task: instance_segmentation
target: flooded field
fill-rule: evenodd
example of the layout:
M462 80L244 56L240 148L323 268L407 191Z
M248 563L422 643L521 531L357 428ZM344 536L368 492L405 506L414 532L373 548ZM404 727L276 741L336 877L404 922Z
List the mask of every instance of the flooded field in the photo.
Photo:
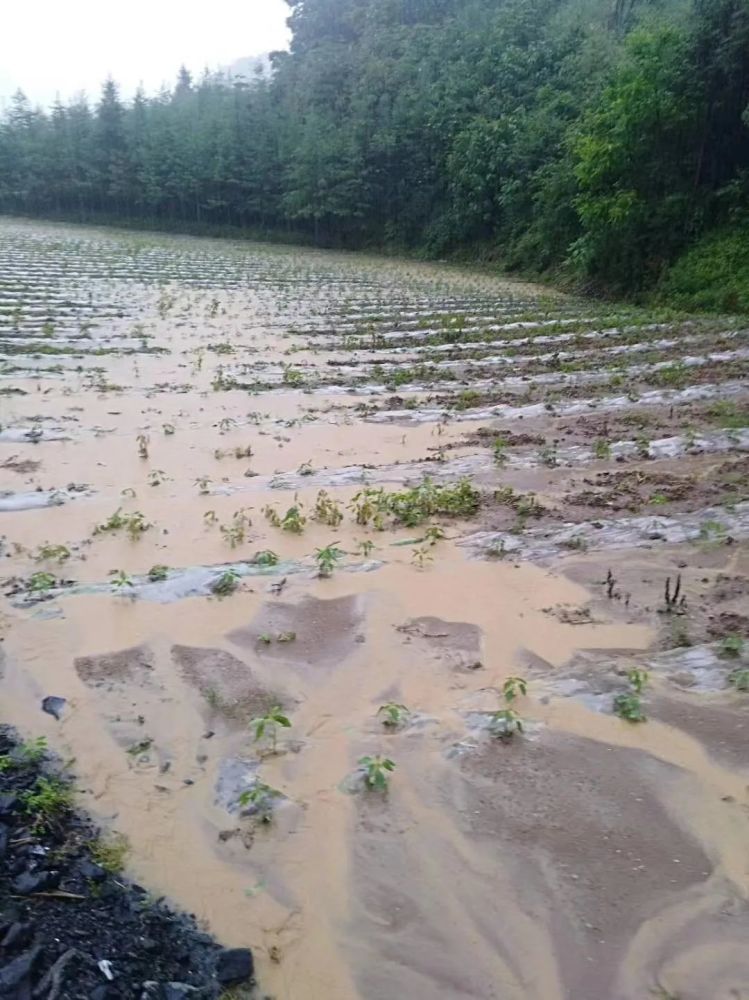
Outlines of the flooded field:
M73 760L82 806L128 841L127 871L155 896L164 893L198 916L224 942L254 948L262 995L284 1000L647 1000L725 1000L749 997L749 546L749 329L730 319L675 319L557 296L537 287L445 267L305 250L0 221L1 716ZM66 699L58 720L40 709L46 695Z

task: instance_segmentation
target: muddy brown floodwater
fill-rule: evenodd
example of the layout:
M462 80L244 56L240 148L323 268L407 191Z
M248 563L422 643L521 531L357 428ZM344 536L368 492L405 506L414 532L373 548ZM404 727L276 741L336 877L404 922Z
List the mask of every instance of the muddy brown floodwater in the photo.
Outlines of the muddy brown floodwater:
M732 1000L749 997L749 667L748 336L737 320L665 317L579 301L471 271L322 252L0 220L0 512L2 516L1 717L73 760L82 805L129 841L128 869L142 884L196 913L223 942L254 948L262 993L284 1000L564 1000ZM386 792L366 788L359 758L380 755L395 762ZM249 722L279 705L292 724L257 740ZM46 694L67 699L60 722L40 711ZM331 575L319 576L315 551L333 546ZM387 727L379 707L392 702L399 724Z

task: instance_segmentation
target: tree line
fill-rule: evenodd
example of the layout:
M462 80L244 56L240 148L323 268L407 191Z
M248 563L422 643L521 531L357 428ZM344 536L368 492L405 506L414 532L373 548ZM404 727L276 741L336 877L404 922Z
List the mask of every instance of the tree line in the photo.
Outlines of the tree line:
M103 218L294 233L326 245L408 247L436 257L462 252L499 259L507 267L538 271L557 270L602 288L626 293L657 286L673 261L715 233L743 226L749 204L749 0L289 0L292 41L288 52L273 54L273 75L244 81L209 72L196 81L183 69L173 88L124 102L110 79L93 105L82 96L44 111L17 92L0 122L0 212L82 219Z

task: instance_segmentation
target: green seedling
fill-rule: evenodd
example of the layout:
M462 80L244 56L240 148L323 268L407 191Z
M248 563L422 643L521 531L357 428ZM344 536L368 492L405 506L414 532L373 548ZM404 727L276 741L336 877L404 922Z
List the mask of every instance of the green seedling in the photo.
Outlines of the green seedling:
M94 535L106 533L115 533L123 528L134 542L146 531L153 527L152 523L146 522L143 514L139 510L128 514L123 513L120 507L107 521L94 528Z
M148 446L149 444L149 437L145 434L139 434L136 438L139 457L146 460L149 456Z
M238 801L241 808L249 808L251 812L255 814L261 822L268 824L272 821L273 800L281 797L281 792L262 782L257 782L253 788L240 794Z
M206 526L212 526L218 522L218 517L214 510L208 510L203 515L203 521Z
M30 576L28 583L28 589L33 593L45 593L55 586L56 582L55 576L50 573L42 571L37 571Z
M305 382L303 373L288 366L284 371L283 378L283 384L292 387L301 387Z
M745 641L740 635L728 635L723 638L720 645L720 653L725 658L736 658L741 657L745 646Z
M317 496L313 513L312 515L314 519L331 527L337 527L341 522L344 516L339 503L331 498L326 490L320 490Z
M230 430L236 426L236 422L233 418L229 417L223 417L219 422L218 426L222 434Z
M267 567L271 567L277 565L279 561L278 555L273 550L262 550L255 554L252 561L255 565Z
M57 823L71 808L73 803L72 789L58 778L39 776L33 787L21 793L21 799L24 810L31 820L33 829L38 832L51 830Z
M434 561L434 557L427 546L421 546L412 550L412 563L421 570L425 569L427 564Z
M301 464L297 470L297 474L301 476L310 476L314 474L315 470L309 460Z
M48 749L46 737L42 736L20 744L17 753L13 756L6 754L0 756L0 773L27 766L36 766L45 758Z
M512 739L515 735L524 731L524 724L522 718L512 708L508 708L499 710L493 714L490 721L489 730L492 735L504 740Z
M318 568L318 576L322 578L326 578L331 576L336 566L345 555L344 551L337 547L336 543L334 542L323 548L316 549L314 555Z
M507 703L511 703L520 695L525 696L527 693L527 682L523 677L511 676L504 680L502 691L505 699Z
M197 487L201 495L206 495L210 492L211 480L209 476L201 476L195 479L194 483Z
M95 863L108 872L113 875L121 874L124 869L125 860L130 848L128 838L119 833L113 833L105 836L101 836L90 845L91 856Z
M424 539L430 546L434 546L438 541L442 540L447 536L443 528L437 525L433 525L428 527L424 535Z
M149 569L147 575L149 582L160 582L166 580L169 574L169 567L161 564L156 564Z
M736 690L744 692L749 691L749 669L745 668L741 668L733 671L729 677L729 683L733 685Z
M503 466L508 462L507 443L505 439L501 437L497 437L493 444L493 454L494 462L499 466Z
M112 586L120 590L123 588L128 587L132 588L133 584L132 580L122 569L117 569L110 571L109 575L111 578Z
M306 524L306 518L302 513L301 505L296 504L289 508L279 523L282 530L297 534L301 534Z
M169 479L166 473L162 470L152 470L148 475L147 480L148 484L153 487L159 486Z
M373 541L366 539L357 543L357 551L365 558L369 558L375 547Z
M610 459L611 455L611 445L609 441L605 439L598 439L594 444L594 454L597 459L604 460Z
M641 668L633 668L628 671L627 676L633 691L638 695L640 695L649 682L649 672Z
M69 559L71 555L70 550L64 545L58 545L47 543L43 543L38 549L34 557L35 561L54 561L61 564Z
M389 702L380 706L377 713L378 716L383 716L382 721L385 727L395 729L404 724L410 714L410 710L405 705L393 702Z
M223 572L211 583L210 588L211 592L216 596L221 598L232 595L238 589L240 577L236 571L230 569Z
M615 696L613 706L615 714L619 717L627 721L634 723L645 722L647 717L644 712L640 698L635 692L621 692Z
M368 789L383 792L387 791L389 780L389 774L393 772L396 765L392 759L378 756L362 756L358 762L359 766L364 769L364 777L365 785Z
M259 742L267 737L271 744L271 751L275 754L277 747L277 734L279 727L290 728L292 723L283 713L281 706L275 705L264 715L253 719L250 723L250 728L254 730L254 742Z

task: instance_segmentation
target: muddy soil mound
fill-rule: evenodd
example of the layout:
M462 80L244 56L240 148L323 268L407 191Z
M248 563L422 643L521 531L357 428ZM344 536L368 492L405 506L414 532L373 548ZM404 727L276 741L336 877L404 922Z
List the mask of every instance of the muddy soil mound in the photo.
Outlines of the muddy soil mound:
M160 901L153 901L144 889L96 863L98 834L89 821L69 808L69 784L46 765L41 745L20 744L11 730L0 726L0 997L16 1000L125 1000L173 1000L188 996L198 1000L214 1000L224 987L246 981L253 975L252 953L245 949L224 950L197 927L192 917L174 912Z

